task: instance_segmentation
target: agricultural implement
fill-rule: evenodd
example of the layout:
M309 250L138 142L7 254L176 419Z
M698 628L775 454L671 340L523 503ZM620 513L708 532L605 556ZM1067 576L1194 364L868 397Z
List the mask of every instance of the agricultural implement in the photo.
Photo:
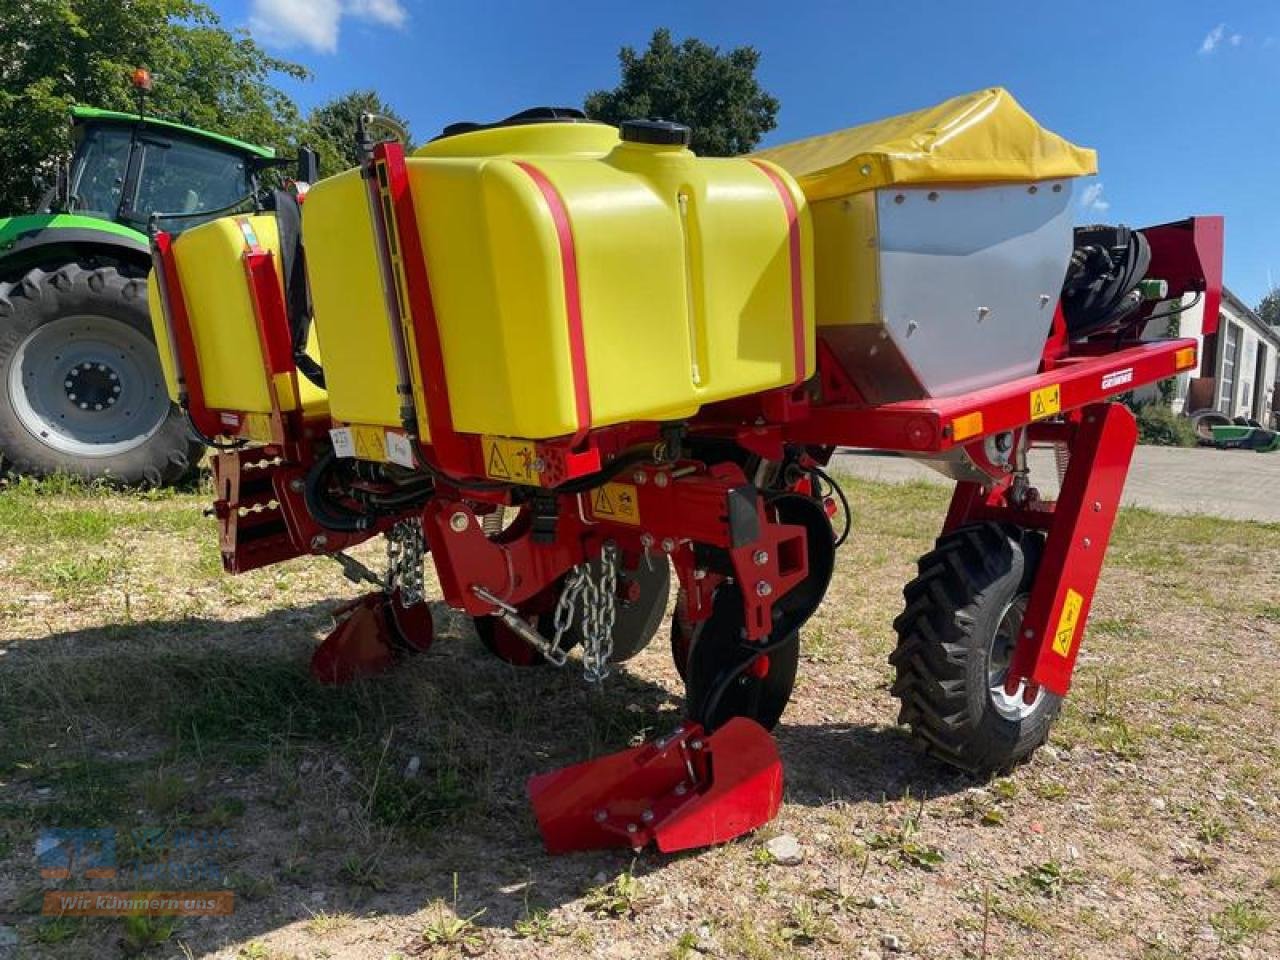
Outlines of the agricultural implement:
M431 555L445 603L473 618L480 641L512 665L565 664L576 646L586 680L598 683L657 634L675 581L670 647L686 689L684 723L664 739L531 778L528 789L548 850L617 846L678 850L726 840L769 821L782 802L782 769L771 736L793 690L804 624L825 596L838 548L857 531L827 464L837 446L870 447L924 460L957 482L940 536L906 589L893 663L902 718L927 753L977 775L1012 767L1042 745L1068 688L1136 439L1135 420L1115 396L1196 366L1194 340L1141 341L1139 333L1198 293L1211 327L1220 290L1221 219L1205 216L1142 229L1071 226L1075 182L1094 171L1094 155L1043 129L1003 91L993 88L915 113L738 159L702 159L688 151L688 128L658 120L602 126L571 110L539 108L494 124L458 124L411 155L361 129L361 165L268 208L153 239L153 314L171 394L203 435L217 438L214 508L225 568L233 574L307 555L334 555L379 589L346 605L311 663L318 680L339 683L380 672L433 642L422 568ZM1063 477L1057 502L1042 499L1028 470L1028 448L1052 445ZM343 551L378 535L388 543L386 576L366 572Z

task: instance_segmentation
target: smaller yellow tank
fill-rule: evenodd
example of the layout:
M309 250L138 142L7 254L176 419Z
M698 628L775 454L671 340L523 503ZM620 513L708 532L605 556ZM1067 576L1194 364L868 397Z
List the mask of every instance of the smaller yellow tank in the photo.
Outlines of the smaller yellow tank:
M274 254L277 280L283 288L277 226L273 214L224 217L190 229L174 239L172 248L192 331L205 404L209 409L264 414L273 410L262 343L243 258L254 244ZM295 377L299 388L294 392L294 376L277 375L276 389L282 411L302 410L308 415L321 416L328 410L326 393L301 376ZM177 400L172 348L156 282L153 275L148 282L148 296L153 328L171 399ZM311 332L308 354L319 360L314 326Z

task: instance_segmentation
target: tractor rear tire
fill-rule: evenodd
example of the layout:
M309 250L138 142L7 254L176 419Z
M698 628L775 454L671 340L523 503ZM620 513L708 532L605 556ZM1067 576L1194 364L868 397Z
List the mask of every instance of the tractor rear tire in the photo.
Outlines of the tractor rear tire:
M0 459L6 472L40 477L61 473L127 485L157 487L177 483L193 473L204 448L192 435L181 411L169 401L149 317L145 279L126 275L116 267L74 263L31 270L17 282L0 282Z
M1061 698L1041 688L1029 705L1019 692L1010 696L1002 690L1011 652L1019 635L1026 602L1043 549L1043 536L1038 533L1007 525L984 522L940 537L934 549L919 559L918 576L903 589L907 608L893 623L900 639L889 661L897 670L892 692L902 703L898 722L908 724L922 751L956 768L982 776L1004 772L1027 759L1046 739L1061 707Z

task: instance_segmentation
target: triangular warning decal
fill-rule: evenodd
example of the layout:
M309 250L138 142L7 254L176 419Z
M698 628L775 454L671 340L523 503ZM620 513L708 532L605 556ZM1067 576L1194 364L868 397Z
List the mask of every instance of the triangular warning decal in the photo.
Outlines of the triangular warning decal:
M490 449L490 455L487 464L486 471L489 476L509 479L511 476L509 469L502 455L499 445L495 442Z
M607 487L603 486L598 491L593 507L593 513L598 515L612 516L615 512L612 501L608 493Z

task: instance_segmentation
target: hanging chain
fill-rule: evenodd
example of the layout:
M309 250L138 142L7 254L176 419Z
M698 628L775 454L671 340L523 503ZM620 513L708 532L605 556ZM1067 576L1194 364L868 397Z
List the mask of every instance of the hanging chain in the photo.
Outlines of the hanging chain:
M611 673L609 663L613 650L613 630L616 617L617 577L617 548L611 543L605 545L601 555L599 576L593 579L589 573L583 574L586 581L583 599L583 664L584 678L591 683L599 683Z
M583 638L583 678L592 683L599 683L611 673L609 664L613 651L613 631L616 615L618 553L614 544L606 544L599 561L599 575L593 576L590 564L582 564L573 568L567 576L553 614L554 635L549 639L542 636L535 627L525 621L517 608L477 585L471 588L477 596L498 608L500 617L555 666L563 666L567 659L567 652L561 648L564 638L576 619L581 621Z
M420 519L415 517L397 522L386 535L387 563L386 589L390 592L398 589L401 604L406 607L418 604L424 599L424 573L425 539Z

